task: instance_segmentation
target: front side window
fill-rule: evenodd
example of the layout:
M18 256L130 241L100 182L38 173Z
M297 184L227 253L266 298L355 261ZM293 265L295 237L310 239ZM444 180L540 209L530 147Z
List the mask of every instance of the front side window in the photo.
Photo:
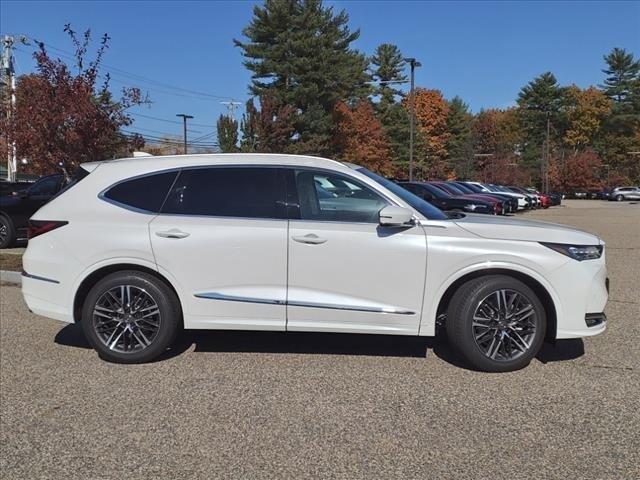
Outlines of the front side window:
M301 170L296 172L295 182L300 210L300 219L305 220L374 223L379 223L379 211L389 203L372 190L359 182L338 174L316 171Z
M226 217L261 218L283 218L282 209L284 193L284 187L278 168L252 167L212 167L208 168L196 168L183 170L171 191L161 213L174 214Z
M174 181L178 171L168 172L153 174L127 180L116 184L104 193L104 198L113 201L122 206L154 213L159 212L167 193Z

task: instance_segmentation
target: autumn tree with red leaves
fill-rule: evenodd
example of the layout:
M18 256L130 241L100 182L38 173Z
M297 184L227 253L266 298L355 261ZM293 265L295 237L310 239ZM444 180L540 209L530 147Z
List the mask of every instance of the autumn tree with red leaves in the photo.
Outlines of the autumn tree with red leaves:
M382 175L393 175L394 169L390 159L390 144L381 123L376 116L373 106L369 100L359 100L354 107L349 107L345 102L337 102L334 111L334 119L336 132L335 139L336 146L339 151L342 160L357 164Z
M100 75L100 68L102 59L108 46L109 37L105 34L102 38L93 61L86 58L91 39L91 33L89 29L80 37L66 24L65 29L75 48L75 72L63 60L51 58L43 43L38 43L38 50L34 55L36 62L36 73L18 77L16 89L16 107L9 120L4 119L0 125L2 133L16 142L18 158L28 160L24 170L30 173L43 174L62 171L69 173L81 162L109 159L145 144L138 135L130 138L122 134L120 128L132 124L132 119L126 112L129 107L149 102L137 88L123 88L119 99L115 99L109 90L109 75Z
M278 153L290 153L293 146L292 139L295 130L294 117L295 109L291 106L281 104L274 95L268 92L260 95L260 111L256 107L252 98L246 102L246 110L241 123L242 138L241 150L245 152Z

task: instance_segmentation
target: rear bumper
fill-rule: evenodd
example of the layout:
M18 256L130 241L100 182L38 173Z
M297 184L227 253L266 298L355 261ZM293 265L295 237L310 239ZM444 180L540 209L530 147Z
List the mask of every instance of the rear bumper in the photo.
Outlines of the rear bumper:
M45 279L23 272L22 279L22 291L24 299L30 311L39 315L69 323L73 323L74 319L71 311L67 306L62 304L65 292L62 291L60 284L50 279ZM57 302L60 298L60 303Z

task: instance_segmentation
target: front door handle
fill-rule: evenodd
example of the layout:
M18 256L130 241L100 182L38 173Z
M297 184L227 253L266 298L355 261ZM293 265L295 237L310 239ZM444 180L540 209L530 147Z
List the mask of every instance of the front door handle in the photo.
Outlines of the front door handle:
M156 235L160 237L167 238L180 239L188 237L190 234L187 232L182 231L178 229L175 228L167 231L160 231L156 232Z
M319 237L316 235L312 233L302 236L293 236L292 239L297 242L307 244L321 244L326 243L327 239Z

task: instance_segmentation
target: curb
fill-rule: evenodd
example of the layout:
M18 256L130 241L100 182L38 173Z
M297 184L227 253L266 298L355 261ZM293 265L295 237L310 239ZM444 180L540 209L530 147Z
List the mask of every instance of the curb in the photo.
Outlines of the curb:
M21 272L11 271L0 270L0 281L8 283L16 284L17 285L21 285Z

